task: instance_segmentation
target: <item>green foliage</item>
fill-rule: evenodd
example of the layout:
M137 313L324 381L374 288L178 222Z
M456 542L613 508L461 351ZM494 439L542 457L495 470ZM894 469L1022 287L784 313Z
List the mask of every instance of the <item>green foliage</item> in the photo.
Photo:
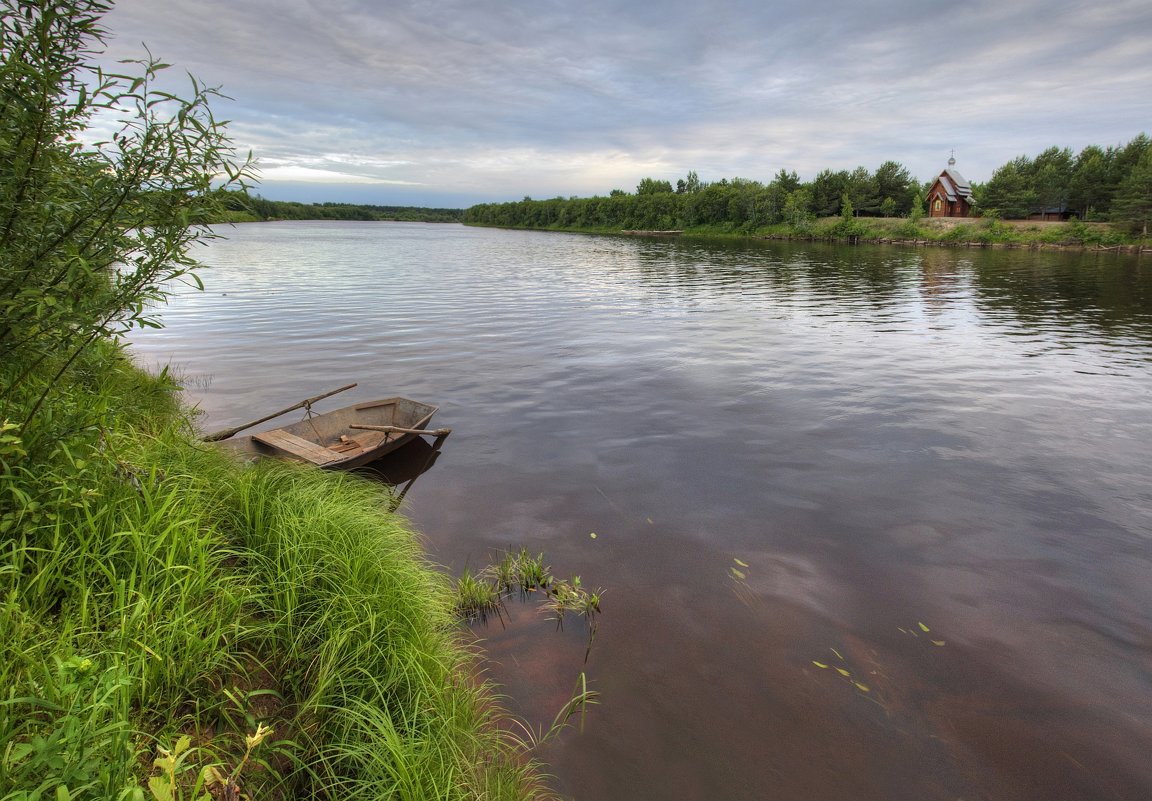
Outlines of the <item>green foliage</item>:
M325 202L308 204L296 202L267 200L259 195L253 196L247 192L238 190L227 194L225 209L227 221L286 220L391 221L450 223L462 222L463 209L390 206Z
M463 221L469 224L611 232L623 230L682 230L697 234L856 237L897 235L904 238L956 240L960 237L977 237L970 240L1012 244L1023 241L1017 229L989 227L937 233L919 223L925 217L924 194L929 186L920 186L900 163L888 160L872 173L862 166L850 171L821 170L810 182L801 182L795 172L780 170L769 184L736 177L705 184L694 172L677 182L673 193L667 183L646 177L633 195L616 189L607 197L577 198L483 204L464 210ZM997 169L989 183L974 186L978 208L985 219L1019 219L1041 209L1077 214L1084 220L1110 220L1137 237L1145 230L1149 192L1144 156L1152 147L1143 133L1123 146L1104 148L1090 146L1074 156L1070 149L1049 148L1034 158L1021 156ZM907 217L910 223L899 232L867 221L870 217ZM1084 243L1101 244L1105 242L1086 228L1065 236L1089 235ZM834 216L841 218L834 223L818 220Z
M1152 147L1147 147L1138 162L1131 168L1118 187L1113 201L1112 214L1113 220L1121 224L1130 232L1147 239L1149 222L1152 221Z
M458 616L469 621L482 620L493 614L499 615L504 596L517 592L522 598L540 592L545 601L545 607L553 613L559 627L562 627L564 615L570 612L585 618L590 625L590 631L594 631L595 617L600 611L601 590L589 591L583 588L580 577L576 576L569 580L555 580L541 553L534 557L526 548L505 552L499 560L474 575L466 568L456 583L454 609Z
M245 468L218 451L188 442L191 421L177 408L169 375L148 376L132 368L116 339L130 327L157 325L157 307L172 281L196 281L190 247L210 234L195 224L238 209L214 181L243 185L248 163L237 159L208 105L218 93L194 80L183 98L164 88L164 65L149 57L120 74L106 74L90 62L104 35L98 21L110 4L86 0L0 1L0 367L0 799L200 799L211 781L223 797L268 797L534 798L546 795L531 757L500 723L490 689L475 680L474 654L460 638L447 581L425 561L415 534L385 508L389 499L365 481L277 464ZM91 144L96 121L116 127L109 141ZM265 723L284 733L254 750Z
M1121 188L1138 169L1144 153L1149 149L1150 141L1146 134L1140 134L1122 146L1088 146L1075 155L1067 148L1050 147L1033 158L1021 155L997 169L988 183L978 189L979 206L986 209L995 209L999 215L1009 219L1021 219L1041 210L1064 212L1076 215L1083 220L1113 219L1119 221L1125 213L1123 203L1118 215L1113 207L1121 192Z
M0 742L7 745L0 756L0 788L6 798L116 798L133 785L132 764L138 751L127 719L131 696L129 682L120 664L104 666L89 657L51 655L47 661L31 664L29 684L8 686L6 697L0 701ZM21 688L32 692L27 696L16 695ZM0 617L10 617L10 607ZM14 795L7 791L22 788Z
M704 187L695 171L690 171L685 179L681 179L677 181L676 190L677 194L692 193L700 191Z
M998 168L988 183L983 186L977 199L979 208L997 208L1005 217L1018 219L1026 217L1039 204L1039 195L1034 186L1032 164L1027 158L1022 156Z
M635 194L639 195L669 193L673 191L671 183L666 180L659 180L651 178L644 178L639 183Z
M920 191L916 191L913 196L912 202L908 212L908 217L914 224L925 216L924 199L923 195Z
M193 225L220 212L223 198L213 184L221 175L227 183L243 184L249 164L238 161L222 124L215 119L209 105L220 93L193 79L183 98L162 87L165 65L151 57L126 64L125 72L107 73L90 62L104 35L98 21L110 5L92 0L3 0L0 28L0 343L8 371L0 395L0 415L16 419L13 408L21 408L20 424L28 437L45 400L87 346L137 327L158 325L155 310L174 280L196 281L190 247L210 234ZM97 121L115 128L109 140L92 144L89 128Z
M471 682L473 656L460 639L447 581L426 563L415 535L390 513L378 488L360 479L272 463L245 469L222 453L183 441L184 420L175 415L166 430L110 397L96 402L123 409L100 439L3 476L5 483L41 503L40 513L20 517L0 557L0 798L66 787L70 798L199 798L210 778L202 768L219 766L217 781L240 781L250 796L311 797L338 786L345 797L376 797L406 786L414 797L470 798L497 787L501 798L530 798L543 794L530 757L494 724L499 714L486 687ZM175 743L149 780L139 768L154 743ZM253 753L244 736L264 723L283 733ZM85 491L63 495L57 482L70 475ZM524 557L525 575L546 571L539 558ZM103 392L128 393L134 382L106 382ZM17 453L19 441L6 433L5 454ZM248 753L262 767L241 774ZM193 746L179 748L182 735L191 734Z

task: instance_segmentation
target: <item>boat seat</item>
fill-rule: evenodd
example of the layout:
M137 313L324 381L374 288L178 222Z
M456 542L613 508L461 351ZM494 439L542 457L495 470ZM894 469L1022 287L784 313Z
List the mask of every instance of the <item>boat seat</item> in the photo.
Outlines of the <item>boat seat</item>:
M343 455L291 433L281 429L275 429L251 435L253 439L271 447L302 459L316 465L322 466L343 459Z

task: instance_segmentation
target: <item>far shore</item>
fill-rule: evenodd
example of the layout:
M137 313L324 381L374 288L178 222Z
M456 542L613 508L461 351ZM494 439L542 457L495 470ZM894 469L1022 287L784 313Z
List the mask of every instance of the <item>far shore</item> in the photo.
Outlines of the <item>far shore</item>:
M1003 220L987 218L857 218L828 217L808 222L802 226L777 225L749 230L739 229L731 230L721 226L703 226L680 229L650 230L548 226L492 226L524 229L646 237L729 238L828 243L987 249L1083 251L1131 254L1152 253L1152 242L1132 241L1107 223L1071 221Z

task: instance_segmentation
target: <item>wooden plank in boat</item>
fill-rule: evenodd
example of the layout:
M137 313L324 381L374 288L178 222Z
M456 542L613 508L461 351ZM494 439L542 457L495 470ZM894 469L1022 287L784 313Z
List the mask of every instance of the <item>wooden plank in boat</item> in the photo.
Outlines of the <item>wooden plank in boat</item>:
M280 429L272 430L252 435L254 439L270 446L306 460L314 464L322 466L337 461L341 460L342 456L325 447L318 445L303 438Z

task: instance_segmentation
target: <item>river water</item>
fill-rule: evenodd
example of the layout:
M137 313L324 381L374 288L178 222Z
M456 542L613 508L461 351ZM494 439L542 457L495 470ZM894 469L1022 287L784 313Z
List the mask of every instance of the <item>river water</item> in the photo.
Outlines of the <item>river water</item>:
M174 364L205 414L204 428L224 427L353 380L361 385L328 405L400 394L441 405L433 425L454 428L438 464L415 484L403 508L426 537L430 557L454 571L480 567L509 546L542 551L555 572L605 590L602 616L586 662L584 625L570 619L562 631L532 603L510 602L507 623L477 628L511 708L533 725L548 725L583 671L600 698L582 723L541 748L561 794L578 799L840 799L888 801L1148 799L1152 793L1152 263L1132 256L637 239L393 223L269 223L236 226L204 251L206 292L179 292L165 312L166 329L135 336L133 347L144 365Z

